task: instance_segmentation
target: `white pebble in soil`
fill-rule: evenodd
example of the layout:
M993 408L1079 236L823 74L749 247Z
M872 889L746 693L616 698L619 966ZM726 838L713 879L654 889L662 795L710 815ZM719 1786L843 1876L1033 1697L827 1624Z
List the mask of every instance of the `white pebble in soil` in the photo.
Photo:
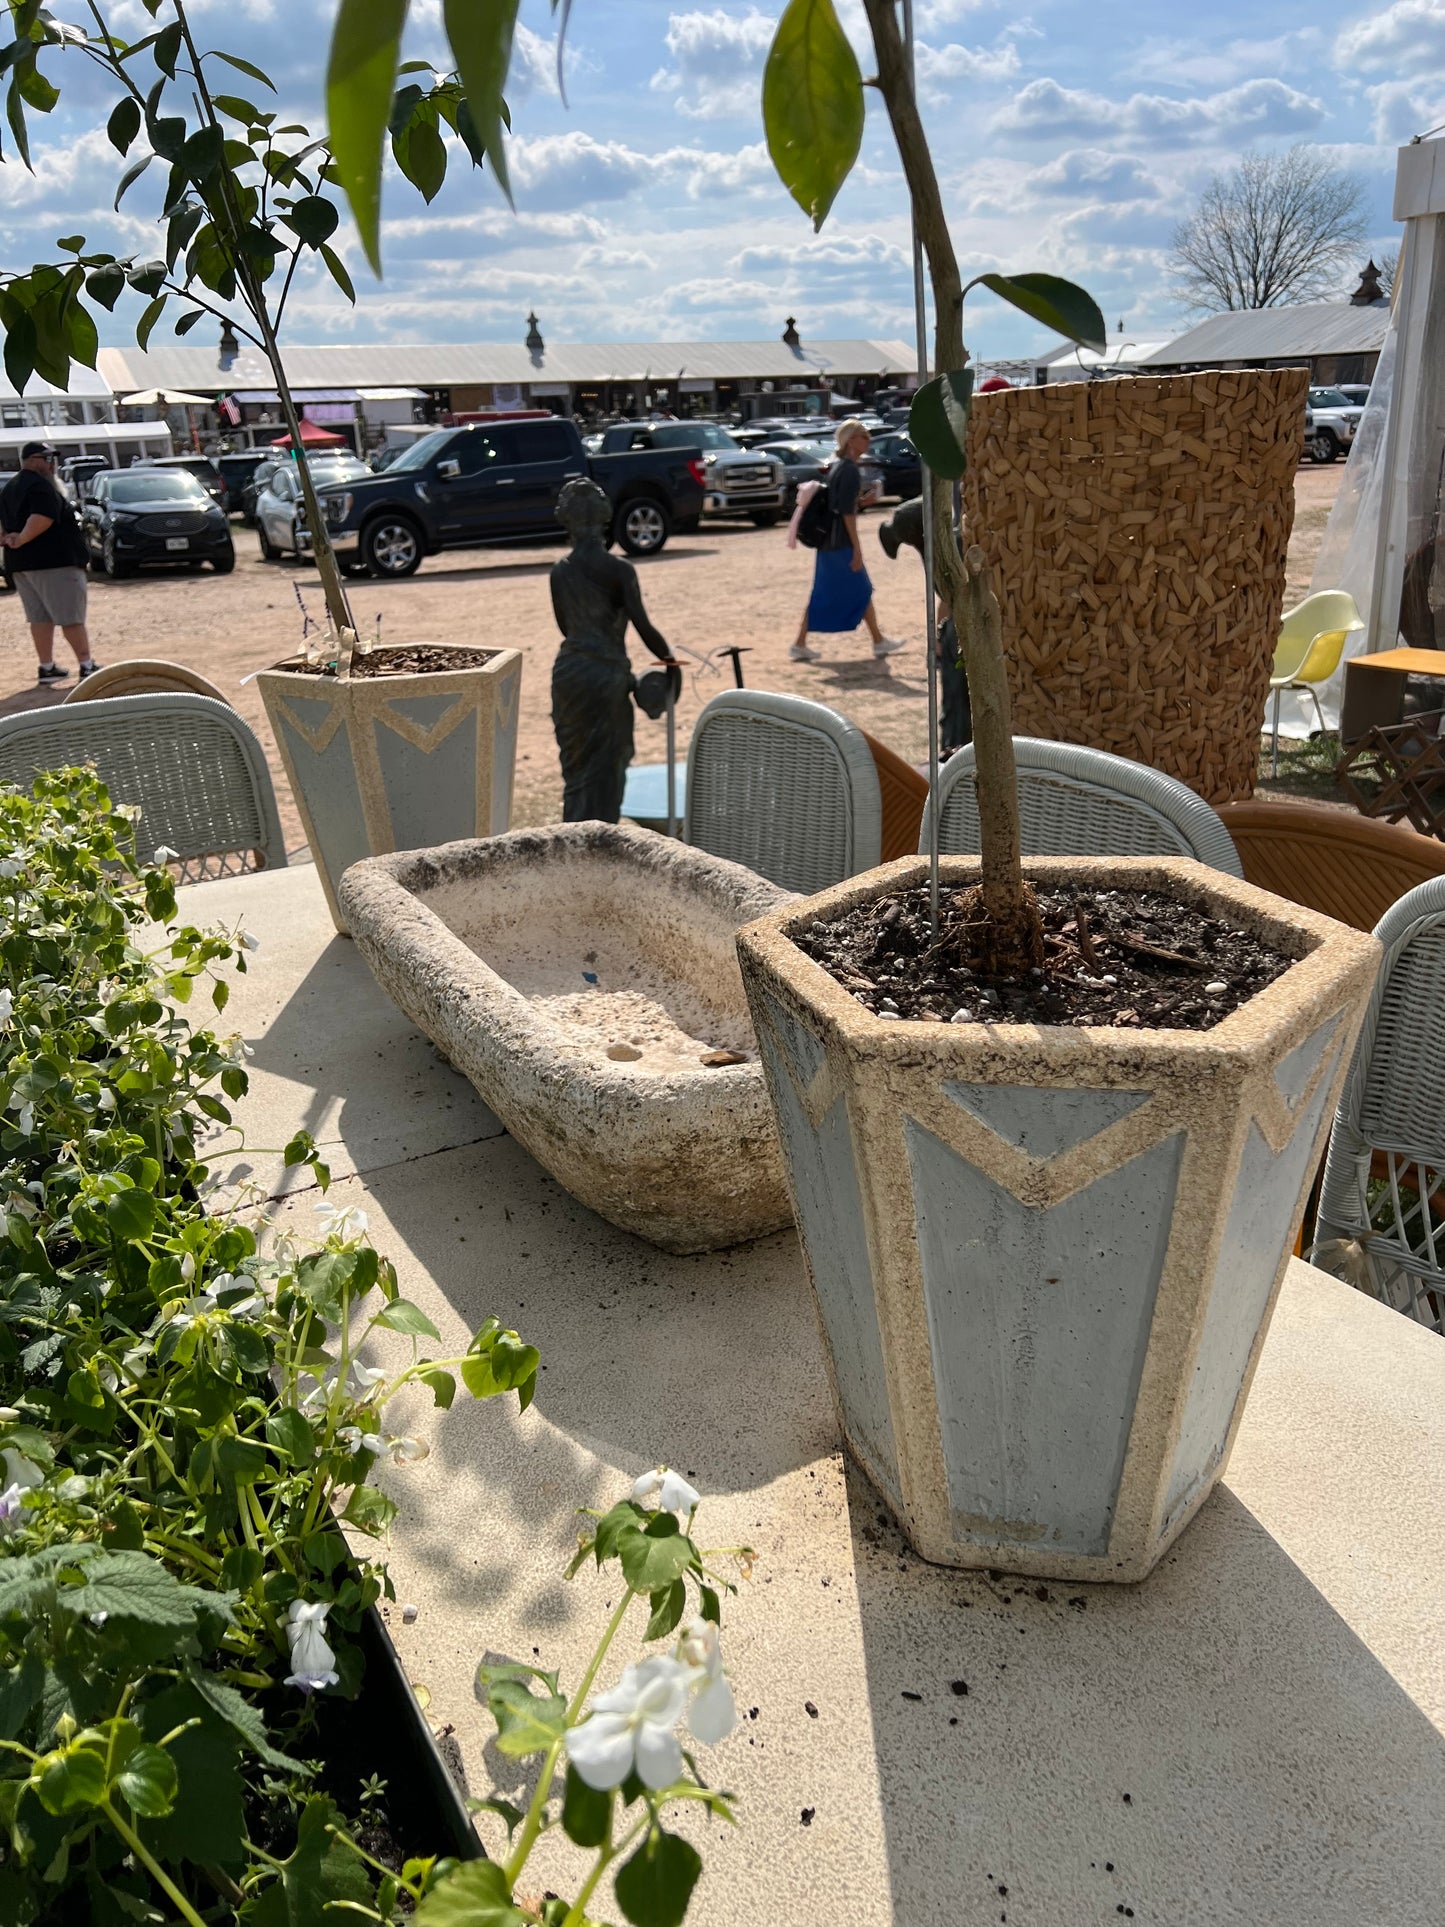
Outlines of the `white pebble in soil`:
M958 1024L973 1023L975 1019L972 1012L964 1008L958 1008L951 1016L949 1020L950 1024Z
M1211 996L1219 996L1227 993L1228 987L1224 981L1215 981L1204 985L1205 994Z

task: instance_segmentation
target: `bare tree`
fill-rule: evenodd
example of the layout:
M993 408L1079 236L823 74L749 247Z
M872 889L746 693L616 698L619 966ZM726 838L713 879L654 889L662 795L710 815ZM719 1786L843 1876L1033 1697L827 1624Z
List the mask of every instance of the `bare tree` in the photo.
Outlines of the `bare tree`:
M1397 245L1383 252L1378 265L1378 281L1383 292L1387 297L1392 294L1398 268L1400 249Z
M1298 145L1281 156L1249 151L1234 170L1211 179L1193 216L1179 224L1173 236L1171 270L1177 293L1196 310L1252 310L1321 298L1336 290L1340 273L1354 257L1365 233L1363 184L1314 150Z

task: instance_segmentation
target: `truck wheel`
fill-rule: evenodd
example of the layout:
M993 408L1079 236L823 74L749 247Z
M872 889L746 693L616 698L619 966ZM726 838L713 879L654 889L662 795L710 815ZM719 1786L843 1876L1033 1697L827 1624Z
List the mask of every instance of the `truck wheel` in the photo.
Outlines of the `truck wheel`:
M768 528L776 525L780 516L780 511L775 509L754 510L748 518L756 528Z
M616 536L623 549L630 555L644 557L656 554L665 546L670 530L667 513L661 505L649 499L641 498L624 504L617 519Z
M1337 439L1332 431L1326 428L1322 428L1315 431L1310 447L1311 460L1318 464L1331 464L1338 458L1339 446Z
M396 579L413 575L422 561L422 543L419 529L409 520L396 514L382 515L362 532L361 557L369 573L377 578Z

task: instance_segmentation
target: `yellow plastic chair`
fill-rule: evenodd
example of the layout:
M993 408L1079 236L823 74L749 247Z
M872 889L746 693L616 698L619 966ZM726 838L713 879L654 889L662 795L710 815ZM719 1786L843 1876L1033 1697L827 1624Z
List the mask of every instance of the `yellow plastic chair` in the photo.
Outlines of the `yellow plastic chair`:
M1313 594L1283 615L1270 682L1273 699L1271 775L1277 774L1280 703L1285 689L1307 689L1315 706L1322 733L1326 727L1315 689L1337 670L1349 635L1365 628L1353 597L1344 591L1322 591Z

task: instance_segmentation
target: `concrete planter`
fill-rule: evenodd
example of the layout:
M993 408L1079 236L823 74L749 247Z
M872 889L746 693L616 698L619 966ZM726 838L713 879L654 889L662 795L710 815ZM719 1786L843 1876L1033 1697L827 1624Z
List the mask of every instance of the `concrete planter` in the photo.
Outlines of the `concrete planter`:
M773 913L739 934L739 951L848 1446L928 1560L1076 1580L1142 1580L1209 1494L1227 1459L1309 1184L1317 1167L1380 950L1375 940L1187 859L1036 859L1024 866L1036 881L1159 888L1253 929L1297 963L1209 1033L887 1022L873 1016L790 941L790 932L926 877L926 861L908 858ZM977 880L975 860L944 859L951 887Z
M522 658L518 650L500 649L479 666L430 673L341 679L294 673L283 664L256 677L337 929L346 933L336 887L348 866L367 856L507 831L512 803Z
M340 904L359 948L385 991L469 1079L506 1127L567 1190L604 1218L672 1252L694 1252L740 1243L791 1222L782 1162L737 963L735 942L738 926L795 899L748 870L647 831L588 822L362 861L341 881ZM738 1060L708 1065L719 1054Z

